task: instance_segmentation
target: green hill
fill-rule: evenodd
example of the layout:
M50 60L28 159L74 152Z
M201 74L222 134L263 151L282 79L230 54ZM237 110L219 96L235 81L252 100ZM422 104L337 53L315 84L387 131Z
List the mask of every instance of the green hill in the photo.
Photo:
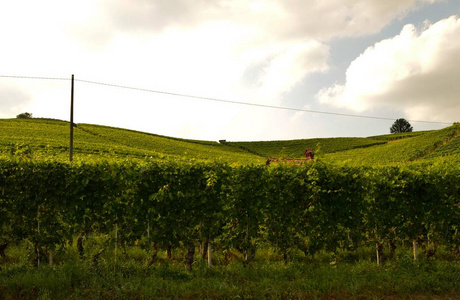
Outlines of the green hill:
M245 164L266 162L263 158L243 150L214 142L197 141L172 138L130 130L89 124L78 124L74 129L74 158L93 157L142 159L148 156L154 159L193 160L203 161L214 160L230 163ZM64 121L44 119L1 119L0 124L0 151L3 155L14 154L41 157L67 158L69 150L69 123Z
M379 165L430 160L448 157L456 162L460 161L460 123L440 130L376 136L365 138L322 138L284 141L236 142L219 143L210 141L186 140L119 128L87 124L78 124L74 129L74 159L93 158L128 159L141 160L147 157L158 160L201 161L218 161L234 164L264 164L269 157L280 158L303 158L305 149L312 148L319 160L359 165ZM6 156L12 155L38 158L68 159L69 147L69 123L65 121L46 119L0 119L0 154Z
M460 140L459 136L460 128L460 124L454 125L440 130L405 133L374 136L366 138L328 138L282 141L238 142L228 143L231 145L265 157L284 158L303 158L305 149L310 148L316 152L316 157L324 161L343 162L354 165L380 165L398 163L403 163L448 156L458 160L458 156L460 156Z
M386 143L386 141L370 138L316 138L314 139L291 140L287 141L271 141L249 142L234 142L228 143L231 145L265 157L288 158L304 158L305 149L312 149L317 152L326 153L333 153L346 150L360 148L365 148Z
M421 135L423 135L430 132L431 131L417 131L415 132L409 132L393 134L380 135L376 136L368 137L378 140L387 141L392 141L404 139L414 137Z
M326 160L345 162L356 165L368 164L379 165L410 162L450 155L454 159L458 160L460 153L460 147L454 146L459 144L460 123L440 130L409 134L405 134L395 135L395 138L388 138L391 136L382 136L382 139L389 141L384 144L364 149L356 149L344 151L337 153L324 155Z

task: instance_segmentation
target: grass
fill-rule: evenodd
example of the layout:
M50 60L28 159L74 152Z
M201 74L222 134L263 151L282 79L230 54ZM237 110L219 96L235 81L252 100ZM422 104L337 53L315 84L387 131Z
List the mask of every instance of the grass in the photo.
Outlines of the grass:
M426 158L434 157L437 151L442 151L455 141L460 131L460 124L435 131L430 131L422 134L414 135L410 135L413 137L398 140L395 142L389 142L385 144L367 148L349 150L331 154L326 154L324 159L343 163L346 162L352 165L380 165L413 162L418 160L422 160ZM449 154L453 156L460 153L460 148L451 148ZM407 136L405 133L401 136Z
M444 143L433 153L428 156L432 158L435 157L443 157L443 156L447 157L452 155L456 155L460 154L460 131L458 131L456 136L455 136L450 140L446 143Z
M239 142L227 142L222 144L211 141L188 140L105 126L86 124L79 124L74 129L74 158L84 160L91 159L118 159L141 160L149 157L154 160L199 161L218 161L236 165L264 164L269 157L282 158L304 158L305 149L309 148L314 149L316 157L326 161L344 162L355 165L380 165L413 162L419 160L447 157L457 158L460 154L459 124L438 130L375 136L367 138L327 138L281 141ZM0 119L0 152L4 155L15 154L40 159L52 158L66 160L69 152L69 122L46 119Z
M119 129L110 127L86 124L79 125L80 130L90 134L109 145L121 147L129 147L133 152L141 153L141 156L151 153L156 153L173 158L185 157L202 160L221 160L231 163L238 162L246 164L264 162L263 158L240 149L220 144L216 142L187 140L173 138L129 130Z
M416 131L414 132L398 133L383 135L381 135L369 137L370 138L378 140L389 141L393 141L398 140L405 139L422 135L432 132L433 131Z
M131 247L115 256L114 251L108 251L95 266L90 259L80 258L75 250L70 249L62 254L56 254L56 264L51 266L44 264L38 269L31 266L30 259L24 247L15 246L8 251L8 259L2 258L0 273L0 299L242 299L413 299L460 298L460 262L447 256L428 260L422 257L417 261L413 261L408 251L401 251L397 257L381 266L377 266L373 261L371 248L354 255L343 254L340 262L336 267L328 263L332 257L324 252L308 258L298 255L293 256L286 266L281 258L269 249L265 248L258 253L258 258L247 267L236 261L226 263L216 254L216 264L209 269L203 259L197 257L192 271L186 271L181 259L183 252L177 251L171 261L161 258L152 266L147 265L148 253L136 247Z
M104 126L85 124L79 124L74 129L74 157L85 159L97 157L124 159L142 159L147 156L159 160L177 160L220 161L232 164L261 164L265 162L264 158L237 148L215 142L184 140L129 130ZM64 121L43 119L1 119L0 124L0 152L4 155L27 152L31 156L39 159L51 156L64 159L68 157L69 147L69 123Z
M197 255L192 272L186 271L183 263L184 251L178 250L171 261L160 255L154 266L148 266L149 253L137 247L107 251L102 254L98 263L94 264L89 254L99 252L100 248L88 249L87 257L80 257L73 245L55 252L54 265L41 264L40 268L33 267L33 253L30 245L22 244L7 248L7 257L0 258L0 299L240 299L460 299L460 261L445 251L436 253L435 258L429 260L422 257L417 261L412 260L409 249L402 249L395 258L380 266L376 266L372 246L355 253L341 253L338 265L331 265L332 255L322 252L312 257L305 257L298 253L293 254L286 265L278 254L268 247L258 251L256 259L245 268L238 260L227 262L217 250L213 260L215 265L210 268ZM365 139L355 138L320 139L288 141L236 143L219 144L215 142L186 140L166 137L134 131L80 123L75 129L75 157L82 159L106 158L136 160L149 156L159 160L218 160L234 164L263 164L267 157L302 157L306 147L316 149L320 145L320 159L357 164L372 164L405 163L409 161L422 161L426 159L454 163L460 162L459 124L442 130L407 134L378 136ZM0 120L0 151L5 155L14 155L35 158L67 159L69 122L38 119L25 120Z
M385 141L369 138L319 138L315 139L294 140L286 141L271 141L249 142L230 142L228 144L265 157L288 158L305 158L304 153L306 149L312 149L316 152L321 151L321 153L332 153L352 149L369 147L387 143Z

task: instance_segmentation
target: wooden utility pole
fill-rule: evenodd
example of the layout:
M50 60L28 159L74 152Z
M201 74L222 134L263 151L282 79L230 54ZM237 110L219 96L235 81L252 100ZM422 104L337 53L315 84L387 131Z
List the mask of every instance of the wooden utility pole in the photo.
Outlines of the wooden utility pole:
M71 82L71 99L70 118L70 146L69 159L71 163L73 159L73 116L74 97L74 76L72 73Z

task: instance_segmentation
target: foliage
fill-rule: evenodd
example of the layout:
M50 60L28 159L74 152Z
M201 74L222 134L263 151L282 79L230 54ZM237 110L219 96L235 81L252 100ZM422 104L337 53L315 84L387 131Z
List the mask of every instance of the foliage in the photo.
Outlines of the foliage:
M397 133L412 132L413 130L413 128L409 122L403 118L400 118L395 121L390 128L390 133Z
M369 147L385 143L386 142L370 138L329 138L327 139L309 139L301 140L279 141L242 142L227 142L228 145L234 146L265 157L286 158L304 158L305 149L314 149L314 152L318 151L320 146L322 153L332 153L352 149Z
M386 144L368 148L350 150L332 154L326 154L325 157L326 160L354 165L380 165L411 162L429 157L433 157L432 153L436 153L438 149L442 149L443 145L447 147L460 132L460 125L455 125L436 131L429 132L409 138L390 141ZM460 154L460 148L454 148L450 154Z
M21 119L28 119L32 118L32 113L25 112L25 113L18 114L16 117L16 118Z
M246 275L238 275L242 269L208 269L197 263L193 274L169 267L172 260L157 253L159 249L174 250L183 257L183 250L210 244L220 257L219 264L226 265L233 259L245 265L270 261L272 256L282 256L285 265L283 270L292 270L294 256L297 262L323 257L334 261L338 271L348 255L354 257L372 247L403 245L416 240L428 257L429 250L443 249L448 253L458 253L460 246L460 169L459 124L437 131L395 134L396 139L384 136L367 139L323 139L315 140L325 154L312 164L264 166L262 157L245 152L233 145L175 139L126 130L83 124L74 127L77 157L72 164L67 161L69 122L39 119L25 120L0 120L0 246L9 250L20 244L29 251L21 256L38 266L54 253L62 261L55 267L40 267L64 292L69 287L82 293L82 298L141 298L146 295L157 297L192 297L198 294L185 294L176 291L177 283L186 282L202 271L205 282L220 272L228 280L236 275L235 286L259 273L276 279L267 284L265 292L241 291L242 295L249 297L265 297L279 281L279 277L288 278L277 290L286 290L288 294L277 294L273 297L327 297L339 287L327 279L323 283L304 281L323 275L295 269L295 275L278 275L285 271L276 270L273 276L251 267ZM26 284L32 280L15 274L39 274L27 266L10 266L8 258L0 258L0 298L46 298L51 285ZM312 140L304 140L305 144L295 141L258 143L250 144L251 150L288 156L302 155L305 147ZM144 251L136 258L144 263L129 266L129 261L117 260L121 252L140 248ZM402 259L378 274L399 274L413 263ZM397 279L391 281L389 276L379 281L377 291L396 293ZM423 284L412 284L408 291L435 292L430 286L440 286L439 282L424 279ZM372 267L366 266L356 273L343 273L342 284L347 284L349 277L373 273ZM235 289L231 287L215 296L233 297ZM360 295L353 284L343 297ZM274 254L264 255L263 247L273 249ZM77 256L90 263L83 268ZM174 288L164 286L165 281L172 280ZM64 294L52 293L55 298L68 297ZM292 280L301 282L294 288L290 285ZM315 294L304 293L307 285ZM446 275L447 283L458 281ZM458 291L449 286L441 291ZM155 259L159 262L152 268L148 267ZM298 258L299 249L307 258ZM128 277L139 281L125 283ZM386 255L399 255L393 250ZM99 293L91 294L86 287ZM432 268L432 263L420 267ZM189 290L186 283L181 289ZM116 291L107 286L117 286ZM154 290L150 295L145 289ZM13 293L7 286L18 291Z
M235 262L207 268L201 260L197 260L195 269L191 272L184 270L181 259L172 259L166 264L157 264L153 267L146 266L142 260L147 258L147 253L134 246L126 249L125 253L116 256L114 252L105 252L103 260L96 266L89 260L79 259L78 254L70 251L57 257L61 262L52 266L43 265L40 269L31 268L27 261L27 254L24 248L12 247L9 260L0 271L0 299L7 299L233 299L237 298L250 299L407 299L457 299L460 295L460 288L458 284L460 265L459 261L439 260L421 260L414 262L407 258L402 251L401 257L388 262L382 267L375 266L370 260L372 249L367 249L360 257L340 263L336 268L330 266L328 255L320 254L318 261L305 260L298 255L286 265L280 262L279 257L269 249L260 250L264 256L273 258L269 261L255 261L251 267L245 269ZM222 257L215 257L219 264L225 263Z
M30 241L37 259L43 254L71 243L72 238L86 232L96 232L108 236L107 244L116 242L123 245L130 245L142 240L164 248L178 248L182 245L195 245L204 241L219 245L228 251L237 250L243 255L242 259L246 264L254 258L257 247L262 243L268 243L285 255L297 247L307 254L313 254L321 250L336 253L340 250L356 250L363 244L391 239L402 241L428 238L435 243L455 248L460 246L459 226L460 222L459 192L460 188L460 168L447 162L442 164L376 168L337 166L319 162L302 166L281 166L273 168L262 166L247 166L233 167L218 163L168 163L149 161L143 163L125 162L64 163L57 161L10 160L4 159L0 161L0 190L1 240L8 242Z
M458 134L448 141L444 143L434 152L427 157L433 158L440 157L447 157L460 154L460 130L456 132Z
M236 148L223 145L213 142L204 142L174 139L145 133L102 126L79 124L74 130L74 159L90 157L111 157L121 159L133 159L142 160L147 156L157 160L167 160L188 161L192 160L207 161L221 161L236 164L265 163L264 159ZM0 151L8 155L17 144L29 147L37 158L50 156L64 158L68 157L69 141L69 123L57 120L41 119L24 120L20 119L0 120Z
M151 134L129 130L117 129L104 126L81 124L78 129L92 135L100 141L112 146L117 146L130 149L136 156L136 152L142 156L152 154L158 154L178 159L183 158L206 160L217 160L232 163L250 163L263 162L263 159L247 152L214 142L197 141L172 138Z
M186 162L199 161L216 161L233 165L265 164L267 157L290 158L304 158L305 148L313 148L317 158L323 161L345 162L355 165L363 165L403 163L449 156L453 158L460 153L460 147L456 147L459 128L458 124L441 130L376 136L371 138L333 138L286 141L225 143L185 140L160 136L146 133L103 126L80 124L74 128L74 160L101 160L110 159L143 161L147 156L149 160ZM69 139L69 122L47 119L2 119L0 123L0 155L22 157L40 160L52 158L64 161L68 159Z
M431 132L433 131L415 131L413 132L393 133L392 134L380 135L370 137L368 137L373 139L387 141L387 142L392 141L409 138L418 136L426 134Z

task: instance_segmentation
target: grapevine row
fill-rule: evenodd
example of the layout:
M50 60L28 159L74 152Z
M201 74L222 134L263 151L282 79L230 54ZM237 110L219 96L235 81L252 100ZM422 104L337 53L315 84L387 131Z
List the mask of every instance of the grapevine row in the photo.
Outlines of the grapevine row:
M341 249L353 250L370 243L380 246L386 243L394 245L396 241L429 241L434 245L442 245L455 249L460 246L460 170L457 166L439 165L376 168L339 166L321 163L307 164L300 167L280 165L275 167L259 166L246 166L234 167L218 163L199 163L189 164L150 162L141 163L121 162L68 163L53 161L22 161L5 159L0 161L0 246L25 240L34 246L36 255L71 244L74 239L91 232L110 235L116 225L117 243L127 245L138 244L149 249L187 247L192 256L196 244L214 244L227 251L239 251L245 264L254 258L258 245L268 243L286 258L295 247L310 255L322 250L335 253ZM79 238L79 250L84 254L84 248Z

